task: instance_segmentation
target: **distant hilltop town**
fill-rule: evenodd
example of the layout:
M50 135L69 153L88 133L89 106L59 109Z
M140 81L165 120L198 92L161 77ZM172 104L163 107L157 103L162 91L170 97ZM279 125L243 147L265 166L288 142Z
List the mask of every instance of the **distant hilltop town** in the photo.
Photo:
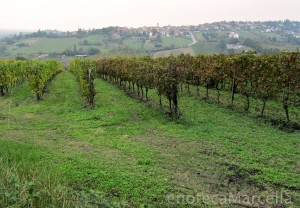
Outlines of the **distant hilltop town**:
M287 35L291 35L295 38L300 38L300 21L295 21L286 20L284 21L274 21L256 22L234 21L227 22L225 21L212 23L208 23L196 25L174 26L170 25L166 26L159 26L158 22L156 26L146 26L137 28L129 27L124 27L114 26L98 29L86 29L80 28L76 31L70 31L46 30L42 31L40 30L37 32L25 35L26 36L31 37L48 36L46 37L69 36L78 36L86 34L95 34L101 32L107 33L111 33L111 37L114 39L120 39L131 34L136 35L135 38L140 39L146 39L155 40L161 36L165 37L189 35L189 32L221 31L228 31L228 36L234 38L239 38L239 34L234 31L257 31L265 33L269 33L273 32L284 33Z
M35 58L39 59L54 58L81 57L95 56L99 57L118 56L138 56L149 55L153 57L157 57L187 53L194 55L201 54L217 54L221 53L225 54L240 53L246 51L255 51L258 53L270 54L285 50L295 51L300 49L300 21L295 21L285 20L282 21L248 22L242 21L218 22L195 25L173 26L172 25L162 26L158 23L154 26L146 26L137 28L113 26L102 28L79 28L75 31L41 30L31 33L18 33L0 38L0 57L8 59L15 59L16 57Z

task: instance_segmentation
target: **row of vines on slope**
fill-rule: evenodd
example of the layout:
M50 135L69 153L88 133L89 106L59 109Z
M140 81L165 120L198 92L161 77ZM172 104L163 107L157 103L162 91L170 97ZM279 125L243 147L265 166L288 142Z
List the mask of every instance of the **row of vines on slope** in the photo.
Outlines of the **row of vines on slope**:
M283 52L273 55L259 55L252 53L228 56L224 55L216 55L192 57L188 55L182 55L178 58L180 63L182 64L180 76L182 75L181 82L187 84L202 85L206 87L206 97L209 98L209 89L224 90L230 91L230 106L234 108L235 95L238 93L244 96L246 101L245 111L248 111L250 106L250 97L261 100L263 104L261 111L261 115L263 115L267 101L272 100L282 103L286 116L286 120L290 122L289 109L289 105L300 106L300 53L296 52Z
M202 55L198 56L182 55L178 57L170 57L154 59L149 57L131 58L115 58L103 59L95 61L97 74L103 78L115 81L121 86L128 85L129 90L137 88L138 95L143 94L148 100L148 90L152 88L157 89L159 96L166 96L170 104L170 111L172 115L178 115L178 92L182 85L186 84L189 92L189 85L196 85L199 93L199 86L204 86L206 89L206 98L209 99L209 89L216 89L218 93L218 102L220 102L220 91L230 91L230 107L234 109L236 92L243 95L246 101L245 111L248 111L250 106L250 97L261 100L263 104L260 115L264 115L265 106L267 101L274 100L281 102L286 115L286 120L290 122L289 109L289 105L300 106L300 52L283 52L274 55L258 55L253 53L249 53L236 55Z
M6 95L9 91L10 88L19 82L21 82L23 79L24 72L23 70L22 63L21 61L17 61L1 60L0 63L0 95L2 96Z
M128 83L128 90L136 90L139 97L141 95L147 99L148 99L148 93L149 89L156 89L160 98L160 105L162 105L161 97L164 96L168 99L169 103L169 112L172 117L178 117L180 113L179 114L178 95L178 87L179 81L178 68L177 64L178 60L174 57L171 56L166 58L152 59L149 57L133 58L129 58L103 59L96 61L97 74L103 78L117 83L121 86L124 84L125 88Z
M63 66L59 62L54 60L42 61L10 61L4 60L0 62L0 92L1 96L6 95L9 91L9 89L18 83L24 81L26 77L27 79L32 91L35 93L37 100L41 100L45 86L57 73L63 70Z
M94 98L96 93L93 80L94 80L95 66L95 62L87 59L74 59L70 64L70 71L75 74L75 75L79 81L82 92L88 103L91 108L94 108L95 106Z
M43 93L45 87L48 82L52 80L55 75L63 70L63 66L59 62L52 60L48 60L50 61L37 62L39 61L31 61L25 62L25 74L32 90L36 95L37 100L41 100Z

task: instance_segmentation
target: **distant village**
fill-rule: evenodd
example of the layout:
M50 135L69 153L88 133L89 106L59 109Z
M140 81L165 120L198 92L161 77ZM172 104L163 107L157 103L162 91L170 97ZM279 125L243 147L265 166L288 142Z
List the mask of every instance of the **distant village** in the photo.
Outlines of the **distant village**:
M148 27L148 26L136 28L130 27L111 27L99 29L78 29L78 31L66 32L69 35L75 36L86 33L91 33L99 31L111 31L111 39L120 39L126 35L133 34L132 38L140 40L149 40L154 41L161 37L171 37L186 36L190 36L190 32L203 32L214 31L218 32L223 31L228 32L228 38L239 38L239 34L235 31L258 31L264 33L269 33L274 32L289 35L295 38L300 38L300 22L286 20L284 21L278 21L256 22L238 22L234 21L228 22L221 22L201 24L197 25L175 26L170 25L166 26L160 26L158 22L155 26ZM63 32L55 31L47 31L53 34L60 34Z
M172 26L173 25L162 26L158 23L154 26L147 26L135 28L131 27L126 27L112 26L99 29L97 28L89 29L79 28L75 31L41 30L31 33L23 33L12 35L3 39L2 42L8 45L15 44L15 48L30 47L29 43L23 40L29 39L50 38L65 38L74 37L79 41L77 49L74 44L74 48L68 47L63 51L58 53L56 52L44 54L40 53L38 59L47 58L44 56L61 56L62 58L70 56L85 57L99 53L100 45L107 48L115 53L114 49L109 47L115 45L119 47L118 51L124 48L124 53L136 53L135 49L123 45L123 42L130 39L143 42L138 52L152 53L157 51L178 49L183 46L162 46L167 37L180 37L192 41L183 47L189 47L195 45L202 37L204 42L217 43L217 49L230 54L231 53L253 50L259 53L275 53L281 50L276 47L265 47L260 41L252 39L251 35L245 38L245 34L251 34L251 32L260 33L264 33L269 39L268 44L278 42L277 37L283 37L285 42L296 47L300 46L300 22L287 20L284 21L267 21L263 22L227 21L194 25ZM103 39L98 41L88 40L87 37L91 35L102 35ZM1 53L5 54L6 51L4 47ZM142 48L145 42L147 49ZM200 39L197 33L201 33ZM84 45L86 49L82 50Z

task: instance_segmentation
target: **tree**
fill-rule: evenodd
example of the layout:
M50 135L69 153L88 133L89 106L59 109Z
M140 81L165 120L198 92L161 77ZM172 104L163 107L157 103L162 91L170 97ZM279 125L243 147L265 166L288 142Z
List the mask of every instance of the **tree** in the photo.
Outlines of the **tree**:
M92 47L88 49L88 54L90 55L94 55L99 53L100 51L100 50L96 48L92 48Z
M74 43L73 54L76 55L77 55L76 43L75 45Z
M239 39L237 38L230 38L228 41L229 44L238 44L239 43Z
M223 38L222 40L220 40L219 46L222 51L226 50L226 42Z

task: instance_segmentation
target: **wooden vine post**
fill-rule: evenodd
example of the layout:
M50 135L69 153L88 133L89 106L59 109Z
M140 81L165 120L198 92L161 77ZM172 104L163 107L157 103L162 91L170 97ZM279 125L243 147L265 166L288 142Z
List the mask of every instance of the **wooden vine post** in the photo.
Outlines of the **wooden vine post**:
M88 79L88 83L90 95L88 99L89 99L89 104L93 109L95 106L94 98L96 93L95 94L95 90L93 80L94 80L92 72L92 68L90 67L87 68L88 77L89 81Z

